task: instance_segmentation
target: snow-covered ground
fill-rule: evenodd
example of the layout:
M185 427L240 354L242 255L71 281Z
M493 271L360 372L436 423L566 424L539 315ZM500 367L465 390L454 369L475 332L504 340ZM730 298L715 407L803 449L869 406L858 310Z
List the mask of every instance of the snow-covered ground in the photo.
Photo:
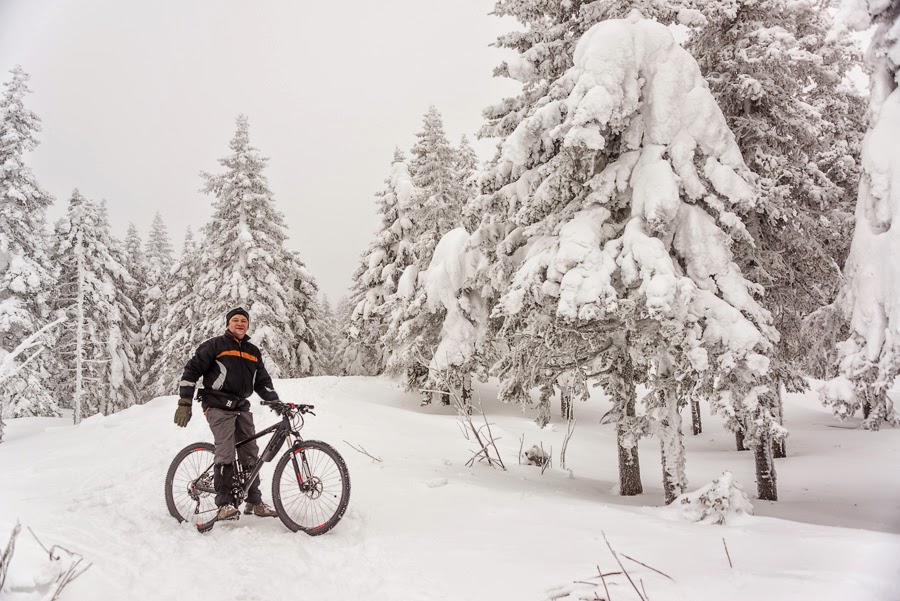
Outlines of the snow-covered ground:
M750 494L757 513L724 527L682 521L671 508L662 508L658 445L651 438L640 445L645 494L632 499L614 495L617 468L613 428L597 424L609 406L599 397L576 407L578 423L567 453L568 472L557 467L564 430L559 424L540 430L516 408L484 401L508 471L464 467L471 451L450 408L418 406L418 400L382 378L319 378L277 382L283 399L316 404L318 416L308 419L305 435L333 443L348 461L352 482L350 505L344 520L329 534L315 538L289 532L278 520L246 517L202 535L169 517L163 498L163 477L174 454L188 443L212 438L198 410L186 430L173 426L174 398L162 398L108 417L94 416L75 428L63 419L29 418L10 421L0 451L0 552L17 519L48 545L57 544L82 555L92 567L63 591L62 600L126 599L131 600L203 599L236 600L320 599L461 600L594 599L596 572L620 572L603 538L616 550L669 575L672 580L626 559L626 569L651 600L900 600L900 478L896 476L900 430L864 431L834 421L812 394L788 397L789 457L777 461L780 502L767 504L754 499L752 454L734 452L733 437L706 415L703 435L688 438L688 476L694 490L729 469ZM15 601L42 599L55 572L30 532L22 530L1 599ZM516 462L522 434L526 448L536 443L553 450L555 468L545 471ZM639 599L626 578L608 576L609 596L616 601ZM275 421L265 408L254 408L258 428ZM493 400L497 392L490 386L479 386L476 397ZM271 463L264 473L263 494L270 501ZM362 446L383 461L375 462L348 445ZM723 538L735 567L729 568Z

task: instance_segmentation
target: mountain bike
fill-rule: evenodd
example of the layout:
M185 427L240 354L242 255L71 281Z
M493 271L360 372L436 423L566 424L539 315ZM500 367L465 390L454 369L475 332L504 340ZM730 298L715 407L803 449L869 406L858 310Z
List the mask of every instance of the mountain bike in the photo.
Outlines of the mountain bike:
M248 469L235 459L233 491L236 506L240 506L263 464L272 461L290 436L294 441L282 456L275 467L272 483L273 504L282 523L293 532L301 531L312 536L324 534L333 528L343 516L349 502L350 480L345 461L333 447L323 441L303 440L299 433L305 423L304 414L314 415L312 405L262 401L262 403L280 416L281 421L237 443L238 447L271 433L272 437L254 465ZM178 453L169 467L165 481L165 497L169 513L180 522L190 522L201 532L208 532L218 520L213 476L215 463L215 446L207 441L188 445Z

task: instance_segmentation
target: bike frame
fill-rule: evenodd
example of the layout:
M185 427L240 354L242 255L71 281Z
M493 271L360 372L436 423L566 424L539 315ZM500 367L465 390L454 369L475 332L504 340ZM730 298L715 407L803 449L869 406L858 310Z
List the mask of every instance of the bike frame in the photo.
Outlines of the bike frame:
M247 496L249 489L261 471L263 464L273 460L289 435L293 435L294 441L290 448L293 452L292 457L293 467L300 486L304 486L301 469L296 457L296 451L302 447L303 440L298 429L294 429L287 415L282 415L282 420L247 438L236 443L235 448L237 449L246 444L269 434L274 433L264 450L260 453L255 465L249 474L244 474L242 466L238 459L235 464L241 468L235 474L239 473L244 476L244 482L242 487L243 499ZM216 465L212 464L204 473ZM305 463L306 459L304 455L301 460Z

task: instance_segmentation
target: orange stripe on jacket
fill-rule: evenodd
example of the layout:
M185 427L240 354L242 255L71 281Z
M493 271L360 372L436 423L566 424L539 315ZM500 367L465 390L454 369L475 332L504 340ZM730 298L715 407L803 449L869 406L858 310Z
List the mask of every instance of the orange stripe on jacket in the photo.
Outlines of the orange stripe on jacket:
M235 356L250 360L254 362L258 362L257 358L251 354L233 350L228 350L220 353L216 358L224 356Z

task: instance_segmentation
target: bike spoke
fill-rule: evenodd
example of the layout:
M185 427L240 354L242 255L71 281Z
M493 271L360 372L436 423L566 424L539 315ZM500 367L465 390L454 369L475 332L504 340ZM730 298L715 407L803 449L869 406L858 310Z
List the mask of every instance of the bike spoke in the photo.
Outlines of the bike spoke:
M281 475L280 489L282 506L288 517L301 528L314 529L325 524L333 518L339 510L344 488L344 478L338 465L329 454L316 448L307 448L295 454L304 485L299 485L292 461Z
M194 524L205 521L216 512L214 493L212 492L210 467L213 465L214 455L209 449L200 449L187 454L177 467L171 481L170 492L175 511L180 515L181 519ZM193 497L189 490L193 488L194 492Z

